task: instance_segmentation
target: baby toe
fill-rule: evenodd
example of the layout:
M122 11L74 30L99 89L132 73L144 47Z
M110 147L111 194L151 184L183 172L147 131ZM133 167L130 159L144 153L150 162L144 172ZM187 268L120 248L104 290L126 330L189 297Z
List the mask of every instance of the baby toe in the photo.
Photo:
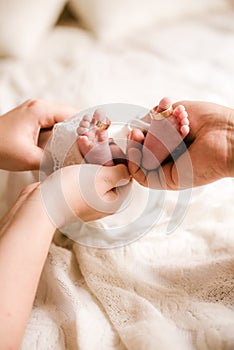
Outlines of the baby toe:
M87 128L87 130L90 126L90 122L85 120L81 120L80 125L79 123L79 127Z
M80 125L77 129L77 134L80 135L86 135L88 133L89 129L81 126Z
M85 121L91 122L91 117L90 119L89 115L83 115L85 116L81 119Z
M184 117L181 121L181 125L189 125L189 119L186 117Z
M81 133L85 132L87 131L83 129L89 129L90 127L90 117L88 115L84 115L81 120L80 119L79 125L77 129L77 133L79 134L83 134Z
M180 129L182 136L185 137L187 136L190 130L189 125L182 125L182 127Z
M176 107L175 108L173 112L173 115L176 117L180 117L182 113L183 114L184 112L188 113L185 111L185 107L183 105L179 105Z
M171 99L169 97L165 97L161 99L159 103L157 108L157 112L159 112L159 113L171 107L172 103Z
M106 115L104 111L100 109L99 109L95 110L95 111L93 115L93 118L96 120L100 121L105 122L106 118Z

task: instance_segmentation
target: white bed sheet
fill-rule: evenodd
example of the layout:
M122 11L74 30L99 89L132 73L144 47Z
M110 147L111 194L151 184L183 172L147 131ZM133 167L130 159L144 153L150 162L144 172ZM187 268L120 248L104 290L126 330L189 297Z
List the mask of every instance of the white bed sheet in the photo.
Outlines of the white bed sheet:
M225 179L193 191L191 202L183 222L172 235L164 235L177 197L176 193L167 193L165 212L157 226L140 240L126 247L110 250L96 250L79 246L66 239L58 236L52 245L43 271L36 298L22 346L22 350L43 349L109 349L234 349L234 261L233 206L234 184L232 179ZM175 99L201 99L234 106L234 13L223 13L175 21L148 30L118 42L104 43L96 41L86 31L71 27L56 27L41 44L40 50L28 61L0 60L0 113L4 112L30 97L37 97L66 103L81 109L100 104L117 102L137 104L149 107L155 104L161 96L168 95ZM33 179L31 174L10 174L1 172L1 212L5 211L22 186ZM15 187L8 186L13 180Z

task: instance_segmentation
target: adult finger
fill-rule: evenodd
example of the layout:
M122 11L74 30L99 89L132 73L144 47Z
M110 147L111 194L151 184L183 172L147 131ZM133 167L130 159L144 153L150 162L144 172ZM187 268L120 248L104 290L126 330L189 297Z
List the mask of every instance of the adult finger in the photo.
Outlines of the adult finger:
M129 138L127 144L127 155L129 172L139 183L144 184L146 179L146 176L145 171L141 167L142 151L141 153L142 148L142 144L144 141L144 135L142 131L138 129L133 129L129 135Z
M103 201L106 207L105 212L111 214L115 213L121 206L128 197L128 195L131 189L131 185L130 176L127 168L124 164L120 164L113 167L107 167L107 172L105 171L105 176L108 182L109 187L102 189L106 190L103 196Z
M104 166L89 164L79 165L77 176L78 186L80 194L83 200L89 208L92 208L100 213L111 214L117 210L121 204L123 199L122 191L120 195L119 189L125 187L130 181L130 176L127 167L122 164L114 166ZM76 166L69 166L71 171ZM74 184L73 186L73 194L74 192Z
M127 166L127 162L125 153L122 150L113 140L114 139L110 139L109 142L109 144L112 156L113 161L115 165L119 164L123 164Z
M154 189L165 190L180 190L193 187L194 185L194 175L195 177L194 170L193 157L191 157L191 153L187 151L180 156L176 161L170 161L154 170L148 172L145 178L144 178L138 174L133 177L138 181L143 185ZM194 155L196 158L196 151Z
M100 173L99 172L100 182L100 187L104 193L109 191L116 187L123 186L129 183L130 179L130 175L128 169L125 165L121 164L120 164L110 167L102 167Z
M54 124L58 122L62 122L70 118L75 115L77 111L75 108L61 104L46 101L38 99L31 99L22 104L22 108L30 112L29 114L34 116L37 120L40 128L51 128Z

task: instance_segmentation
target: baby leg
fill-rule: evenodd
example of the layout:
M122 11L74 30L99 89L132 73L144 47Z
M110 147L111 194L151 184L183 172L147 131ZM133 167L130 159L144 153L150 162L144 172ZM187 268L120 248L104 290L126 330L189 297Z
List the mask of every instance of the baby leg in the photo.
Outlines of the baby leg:
M96 110L93 115L92 120L89 116L85 115L80 122L77 131L78 136L77 143L81 153L85 159L88 163L104 165L110 166L114 164L112 159L112 155L111 150L109 145L108 134L107 130L110 124L109 120L101 110Z
M153 109L143 120L150 122L150 126L145 138L142 151L142 165L147 170L151 170L157 168L183 140L189 132L189 124L188 115L183 105L179 105L173 110L171 100L168 98L163 98L160 102L158 106ZM162 112L162 115L158 114Z

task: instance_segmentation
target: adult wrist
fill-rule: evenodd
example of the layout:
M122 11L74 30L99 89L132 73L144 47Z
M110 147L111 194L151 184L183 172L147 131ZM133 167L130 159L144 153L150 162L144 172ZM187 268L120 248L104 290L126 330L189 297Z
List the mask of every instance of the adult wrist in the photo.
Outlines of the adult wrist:
M14 216L14 220L12 221L16 224L18 228L22 227L22 230L27 230L33 222L33 230L36 235L42 236L45 234L48 238L48 236L52 238L56 228L53 224L48 216L43 203L41 199L41 194L39 184L33 189L29 187L36 184L26 187L21 194L23 200L22 203Z
M51 222L56 228L60 228L70 223L77 221L78 218L69 204L63 190L63 169L59 169L44 180L39 186L41 202L46 213L48 218Z

